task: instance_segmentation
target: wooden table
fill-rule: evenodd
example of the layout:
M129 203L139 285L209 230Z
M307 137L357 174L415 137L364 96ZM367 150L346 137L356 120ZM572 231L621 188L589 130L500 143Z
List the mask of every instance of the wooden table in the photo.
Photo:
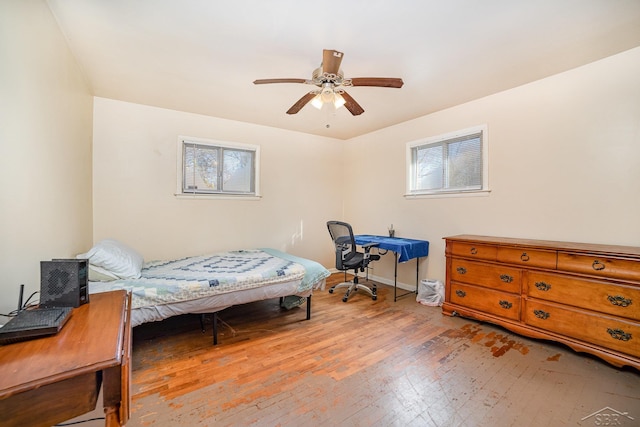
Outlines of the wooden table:
M125 425L129 418L131 337L130 310L130 296L123 290L90 295L90 302L74 309L69 320L57 335L0 346L0 423L4 426L50 426L94 410L101 385L103 386L103 403L107 426Z

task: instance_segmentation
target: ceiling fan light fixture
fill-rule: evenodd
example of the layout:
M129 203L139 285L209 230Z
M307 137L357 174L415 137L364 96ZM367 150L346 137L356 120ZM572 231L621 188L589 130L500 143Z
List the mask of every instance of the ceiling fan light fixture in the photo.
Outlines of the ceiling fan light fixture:
M311 105L316 108L319 109L321 109L324 103L321 95L319 92L311 101Z
M336 110L346 104L346 101L342 95L332 87L328 86L325 86L320 93L318 93L312 98L310 102L312 106L320 110L322 109L325 104L329 104L333 106Z
M321 96L323 103L332 103L334 100L334 89L329 84L325 84L325 85L322 90L321 95Z

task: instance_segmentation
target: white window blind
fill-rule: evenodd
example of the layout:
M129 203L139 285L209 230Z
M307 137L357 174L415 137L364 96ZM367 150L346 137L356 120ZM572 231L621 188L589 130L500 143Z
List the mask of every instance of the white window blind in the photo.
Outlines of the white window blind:
M432 138L425 141L409 144L408 163L408 195L448 193L476 191L485 189L487 185L486 178L486 150L485 131L481 129L475 129L468 132L460 132L456 135L452 135Z

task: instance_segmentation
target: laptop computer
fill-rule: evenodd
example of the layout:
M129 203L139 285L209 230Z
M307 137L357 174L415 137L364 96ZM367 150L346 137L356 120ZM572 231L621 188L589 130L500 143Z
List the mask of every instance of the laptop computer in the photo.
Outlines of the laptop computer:
M40 308L29 310L22 310L8 322L4 326L0 327L0 345L3 345L26 340L55 334L60 331L69 318L74 307L52 307L50 308Z

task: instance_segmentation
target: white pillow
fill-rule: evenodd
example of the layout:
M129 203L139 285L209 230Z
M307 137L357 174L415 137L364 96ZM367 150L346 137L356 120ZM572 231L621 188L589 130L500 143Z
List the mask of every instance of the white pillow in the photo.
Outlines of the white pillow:
M99 242L86 253L78 255L76 258L83 259L88 259L90 264L99 267L120 278L124 279L141 278L141 271L144 261L143 257L133 249L120 242L110 239L106 239Z

